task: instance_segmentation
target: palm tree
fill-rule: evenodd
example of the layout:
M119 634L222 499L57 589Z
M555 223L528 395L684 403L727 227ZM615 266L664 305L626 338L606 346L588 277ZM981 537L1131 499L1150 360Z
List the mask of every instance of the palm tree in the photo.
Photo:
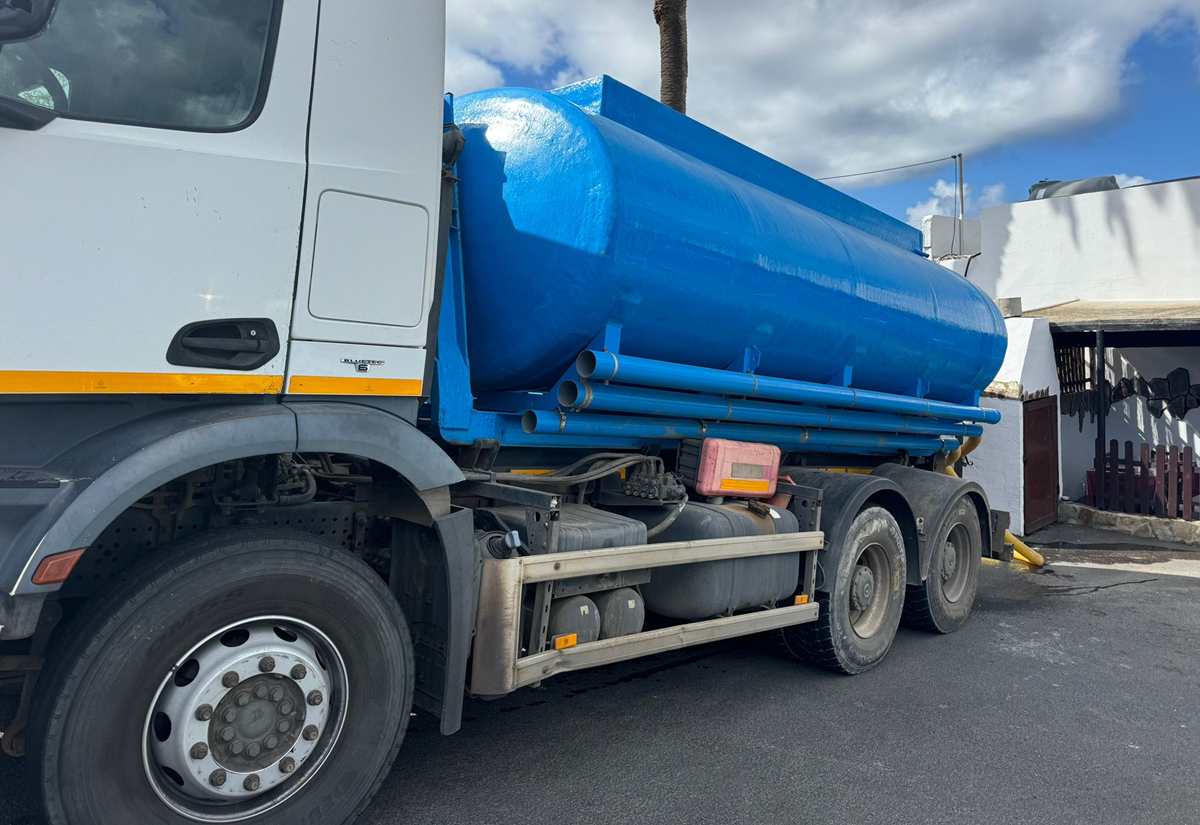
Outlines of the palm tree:
M686 94L688 67L687 50L686 12L687 0L654 0L654 16L660 30L660 66L661 76L660 99L662 103L682 113L686 113Z

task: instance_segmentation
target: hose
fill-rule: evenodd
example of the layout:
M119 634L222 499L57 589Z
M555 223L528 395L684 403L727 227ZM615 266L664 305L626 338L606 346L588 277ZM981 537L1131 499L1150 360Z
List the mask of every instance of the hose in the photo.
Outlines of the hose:
M1006 543L1012 544L1014 548L1014 552L1015 556L1028 563L1034 566L1040 567L1044 565L1045 561L1044 557L1039 553L1028 546L1010 532L1006 530L1005 537Z
M464 476L472 479L501 481L526 485L534 485L569 486L591 482L642 463L651 462L661 463L661 458L639 454L615 454L621 457L590 468L584 473L572 475L566 473L600 457L613 454L597 454L580 460L574 464L545 475L528 475L506 472L492 473L465 471Z
M688 503L686 498L676 509L660 522L651 528L647 529L646 535L647 539L655 537L663 532L674 523L683 511Z
M318 491L315 475L310 469L296 465L303 479L298 483L302 484L302 491L294 494L279 493L278 498L279 505L292 506L310 502L314 499Z
M1031 548L1011 533L1011 531L1005 530L1005 543L1014 546L1014 556L1033 566L1040 567L1044 565L1045 559L1041 554ZM954 464L977 448L982 441L982 437L973 437L968 439L957 449L947 455L945 473L955 478L959 477L954 468Z
M606 452L601 452L588 455L568 466L551 471L546 475L551 477L560 476L568 476L581 467L588 464L593 464L601 460L622 460L631 458L630 453Z

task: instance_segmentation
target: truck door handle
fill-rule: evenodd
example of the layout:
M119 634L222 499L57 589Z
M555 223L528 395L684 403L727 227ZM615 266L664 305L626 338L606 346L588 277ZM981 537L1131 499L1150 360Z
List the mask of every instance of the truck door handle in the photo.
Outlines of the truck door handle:
M273 320L264 318L236 318L194 322L186 325L175 334L168 348L166 356L167 362L174 365L236 370L253 370L267 363L279 353L280 345L277 331Z
M180 341L183 348L194 352L204 350L216 350L232 352L259 352L261 347L261 342L256 339L252 340L225 338L201 337L193 335L187 335Z

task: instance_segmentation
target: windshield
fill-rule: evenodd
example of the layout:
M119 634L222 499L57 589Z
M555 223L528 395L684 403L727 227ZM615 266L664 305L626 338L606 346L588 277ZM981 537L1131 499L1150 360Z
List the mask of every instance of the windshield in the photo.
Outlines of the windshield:
M223 130L245 125L257 109L267 73L274 10L279 0L61 0L48 29L37 39L0 47L0 95L52 109L64 117L193 130Z

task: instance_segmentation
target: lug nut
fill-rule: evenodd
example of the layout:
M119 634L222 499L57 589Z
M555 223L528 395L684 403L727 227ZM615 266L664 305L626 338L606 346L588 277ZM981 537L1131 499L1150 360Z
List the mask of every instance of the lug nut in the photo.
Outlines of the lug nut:
M227 723L231 723L235 721L238 715L237 709L233 708L227 708L227 710L223 712L222 719Z
M284 715L288 715L292 713L294 709L294 704L289 700L284 700L278 707L279 712Z
M291 678L298 681L304 679L307 674L307 668L302 664L297 664L290 671Z
M313 741L318 738L319 732L315 725L310 725L305 727L302 733L303 738L307 741Z
M221 740L225 742L229 742L233 740L235 733L232 727L225 727L221 732L220 736Z
M219 787L225 784L227 777L226 771L222 769L217 769L212 771L209 777L210 784L216 787Z
M295 770L295 760L291 757L285 757L280 761L279 766L281 771L286 774L289 774Z
M263 743L266 750L272 750L277 747L279 742L278 737L273 734L266 736Z
M310 706L318 706L322 703L323 699L321 692L317 690L312 690L307 696L307 701Z
M270 698L272 702L278 703L285 697L285 693L282 687L276 687L270 691Z
M237 673L231 671L224 674L222 678L222 685L227 688L231 688L239 684L240 678Z
M243 692L236 695L235 702L239 707L243 707L248 704L251 698L249 693Z
M260 777L256 774L250 774L244 781L243 786L245 790L253 792L258 790L260 786Z
M198 760L203 759L207 756L209 751L207 745L202 742L193 745L190 751L191 758Z
M285 734L289 731L291 726L291 722L287 719L280 719L276 727L277 731Z
M260 699L266 698L268 691L267 687L263 684L258 684L254 689L253 694L255 698Z
M213 709L211 705L205 704L197 708L195 712L195 718L200 721L209 721L213 715Z
M229 749L232 754L236 756L241 755L245 749L245 744L240 740L236 740L230 744Z
M257 758L261 752L261 746L257 743L252 743L246 747L246 756L251 759Z
M272 672L275 668L275 661L273 657L269 656L265 656L260 659L258 667L261 672L267 673Z

